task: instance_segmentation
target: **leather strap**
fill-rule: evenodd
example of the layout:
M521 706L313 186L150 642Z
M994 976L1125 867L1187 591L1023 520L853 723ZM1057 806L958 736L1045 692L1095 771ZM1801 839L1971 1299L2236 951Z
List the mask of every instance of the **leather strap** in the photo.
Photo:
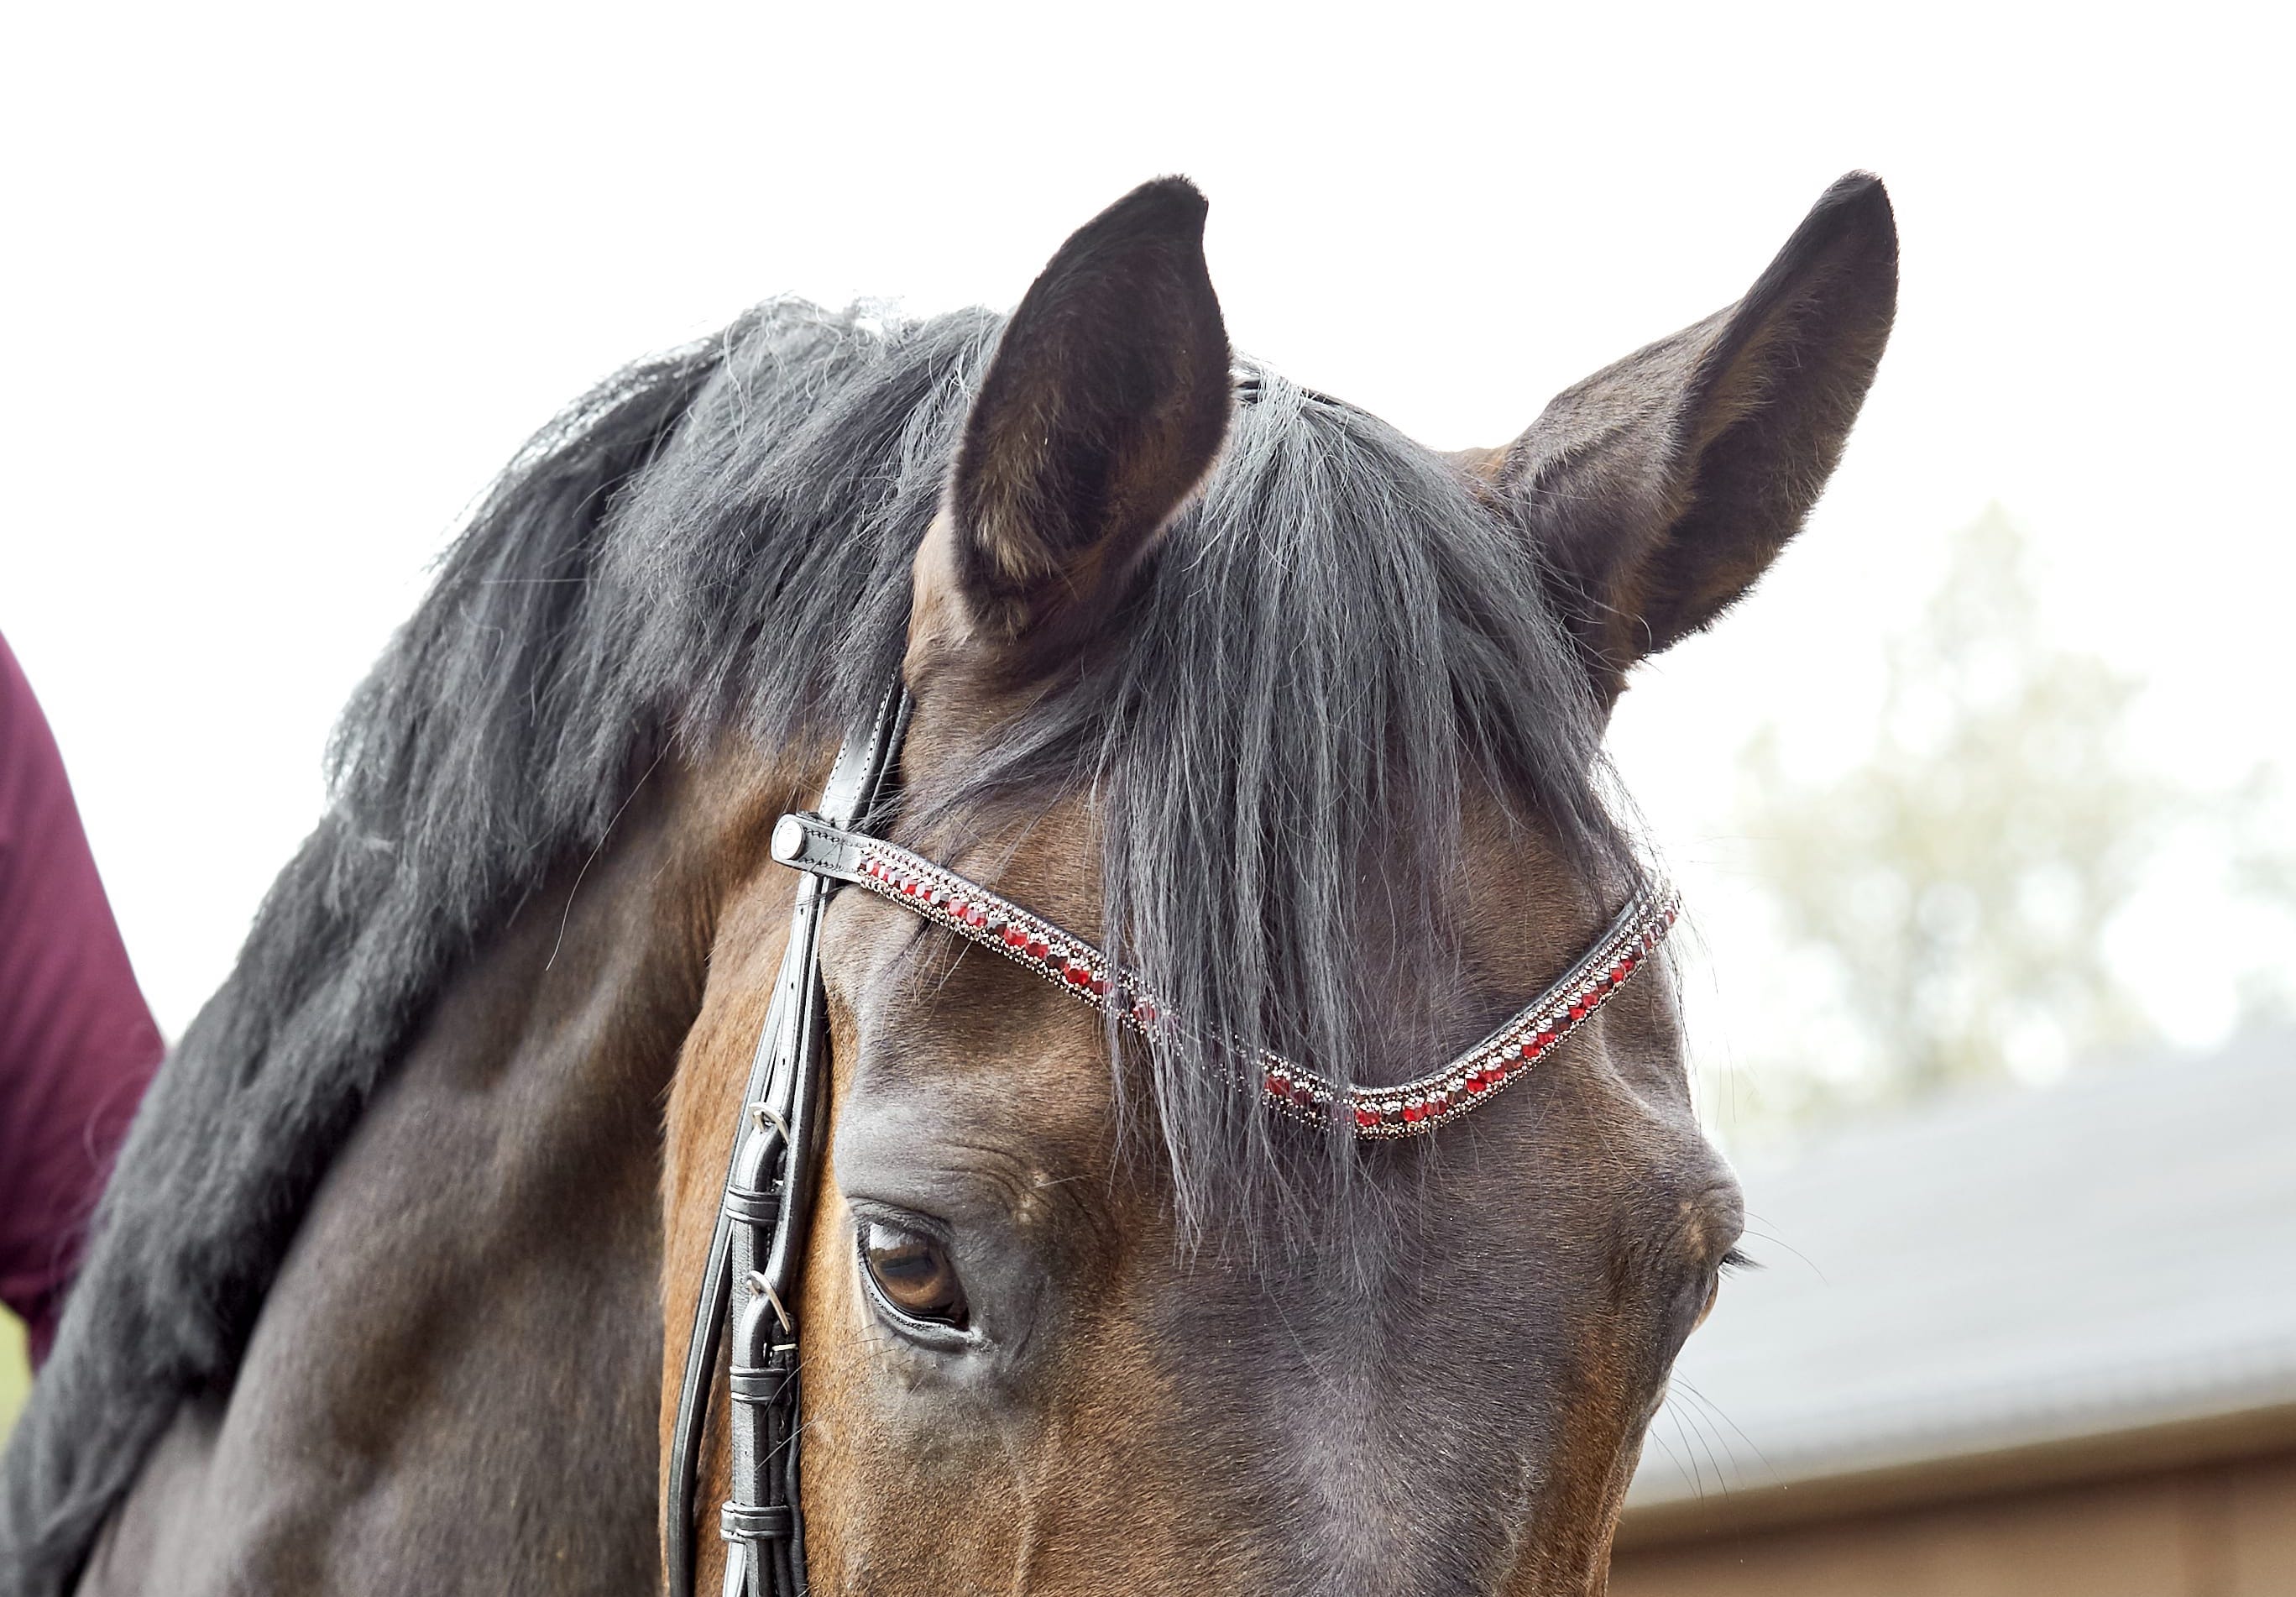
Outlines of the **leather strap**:
M836 824L824 815L796 811L781 818L772 836L769 848L776 861L800 870L842 882L858 883L864 879L860 868L865 846L873 840Z
M669 1461L663 1539L666 1583L670 1597L693 1597L695 1569L694 1493L709 1395L723 1341L730 1336L735 1388L728 1414L734 1491L719 1520L728 1545L726 1593L742 1597L804 1597L806 1588L799 1492L797 1346L791 1304L808 1239L827 1115L827 1024L818 963L818 932L834 882L808 872L800 877L789 940L752 1060L685 1359ZM911 704L898 680L884 695L871 721L841 745L818 805L821 816L841 831L866 821L895 771Z

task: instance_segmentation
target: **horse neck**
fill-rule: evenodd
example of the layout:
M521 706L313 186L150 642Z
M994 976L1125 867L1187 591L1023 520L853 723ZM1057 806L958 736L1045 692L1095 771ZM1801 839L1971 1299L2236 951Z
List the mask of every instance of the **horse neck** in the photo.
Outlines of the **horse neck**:
M267 1297L224 1414L187 1411L107 1533L86 1590L220 1589L286 1570L308 1571L310 1590L371 1544L407 1591L521 1581L547 1568L568 1592L646 1589L657 1576L654 1416L663 1294L661 1106L697 1012L719 909L747 875L785 797L754 758L716 775L657 766L588 858L567 860L447 987L324 1177Z

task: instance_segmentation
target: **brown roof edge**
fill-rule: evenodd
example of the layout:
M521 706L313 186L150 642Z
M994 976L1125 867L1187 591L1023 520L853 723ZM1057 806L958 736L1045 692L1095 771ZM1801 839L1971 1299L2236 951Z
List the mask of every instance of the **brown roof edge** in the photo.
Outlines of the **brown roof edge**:
M1984 1497L1996 1494L2234 1460L2296 1446L2296 1403L2168 1423L1718 1493L1703 1498L1666 1502L1629 1509L1620 1519L1614 1544L1623 1550Z

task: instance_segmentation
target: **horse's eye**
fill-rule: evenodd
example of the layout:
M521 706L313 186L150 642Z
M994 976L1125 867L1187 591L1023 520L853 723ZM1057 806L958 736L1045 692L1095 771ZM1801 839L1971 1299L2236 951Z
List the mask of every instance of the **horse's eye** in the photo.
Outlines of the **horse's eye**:
M865 1221L859 1232L862 1264L880 1294L896 1312L909 1318L954 1327L964 1325L967 1307L959 1277L945 1247L938 1240L883 1221Z

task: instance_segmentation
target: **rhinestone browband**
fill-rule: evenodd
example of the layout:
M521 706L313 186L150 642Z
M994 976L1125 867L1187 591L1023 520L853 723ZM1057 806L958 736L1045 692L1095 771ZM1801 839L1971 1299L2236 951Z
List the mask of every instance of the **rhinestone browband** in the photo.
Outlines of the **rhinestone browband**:
M1423 1134L1465 1114L1525 1074L1581 1025L1634 974L1667 935L1678 916L1679 894L1663 885L1639 891L1583 958L1528 1008L1439 1070L1393 1087L1347 1087L1272 1055L1263 1056L1259 1089L1273 1107L1294 1119L1324 1126L1342 1103L1357 1137L1381 1139ZM781 863L857 885L1024 967L1151 1041L1169 1030L1175 1020L1133 974L1118 969L1097 947L943 867L890 843L836 827L808 813L783 816L772 836L772 853Z

